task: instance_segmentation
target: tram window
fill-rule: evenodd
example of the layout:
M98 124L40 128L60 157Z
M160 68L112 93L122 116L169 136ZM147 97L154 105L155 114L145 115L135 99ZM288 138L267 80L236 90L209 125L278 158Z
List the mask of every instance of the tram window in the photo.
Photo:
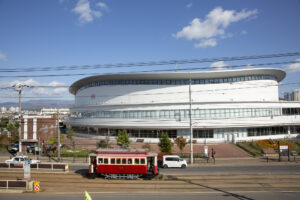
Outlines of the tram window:
M141 164L145 164L145 159L143 157L141 160Z
M132 159L130 157L128 160L128 164L132 164Z
M111 158L111 164L115 164L116 160L115 158Z
M103 158L98 158L98 163L103 163Z
M121 164L121 159L119 158L117 158L117 164Z
M122 164L126 164L126 158L123 158L122 160Z
M135 158L135 164L138 164L136 165L140 164L139 159L137 158Z
M105 158L104 160L104 164L108 164L108 158Z

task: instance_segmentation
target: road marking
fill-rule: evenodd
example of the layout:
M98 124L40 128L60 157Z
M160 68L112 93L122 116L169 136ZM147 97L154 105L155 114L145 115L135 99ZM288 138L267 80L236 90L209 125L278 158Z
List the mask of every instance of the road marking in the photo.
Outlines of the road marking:
M131 193L123 192L98 192L88 191L90 195L91 194L110 194L125 195L129 195L136 194L140 195L141 194L146 195L161 194L165 195L174 194L222 194L225 192L217 191L203 191L185 192L161 192L157 191L149 192L129 192ZM270 193L271 191L225 191L228 193ZM52 194L81 194L84 192L56 192ZM300 191L272 191L273 194L274 193L300 193ZM45 194L47 193L46 191ZM40 194L42 194L41 192Z

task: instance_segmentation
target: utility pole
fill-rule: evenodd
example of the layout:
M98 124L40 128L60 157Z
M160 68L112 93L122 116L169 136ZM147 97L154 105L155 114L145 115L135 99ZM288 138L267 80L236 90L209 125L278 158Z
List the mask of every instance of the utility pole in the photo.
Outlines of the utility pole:
M193 163L193 140L192 142L193 138L193 134L192 119L192 103L191 92L192 94L191 87L191 77L190 75L189 86L189 102L190 106L189 109L190 113L189 111L190 128L190 161L192 165Z
M59 119L59 111L57 108L57 128L58 142L57 151L58 149L58 161L60 162L61 161L60 148L60 134Z
M18 83L20 84L13 85L12 87L14 87L19 94L19 131L18 129L19 135L19 151L21 154L22 150L21 134L21 125L22 125L21 121L22 117L21 106L21 96L23 87L29 87L28 85L22 84Z
M40 156L41 151L40 144L40 138L39 136L38 143L38 161Z

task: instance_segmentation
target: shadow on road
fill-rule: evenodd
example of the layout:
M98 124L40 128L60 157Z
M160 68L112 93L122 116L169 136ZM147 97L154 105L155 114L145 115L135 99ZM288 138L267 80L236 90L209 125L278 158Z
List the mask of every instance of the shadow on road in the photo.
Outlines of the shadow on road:
M181 181L185 182L189 184L200 186L205 188L213 190L224 193L225 195L223 196L231 196L238 199L243 200L254 200L254 199L247 197L243 195L236 194L231 192L228 192L224 190L218 188L212 187L197 183L193 183L192 181L184 179L179 179L176 177L172 176L168 176L167 175L168 179L173 180Z
M96 177L95 176L91 176L88 172L90 171L87 169L78 169L80 170L76 170L75 173L78 174L79 174L84 178L92 179Z

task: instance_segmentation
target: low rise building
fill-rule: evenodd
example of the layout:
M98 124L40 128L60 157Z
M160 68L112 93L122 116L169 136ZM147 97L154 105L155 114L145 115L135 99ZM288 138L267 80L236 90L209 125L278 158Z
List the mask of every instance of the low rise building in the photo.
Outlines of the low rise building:
M31 116L27 115L23 116L21 120L21 136L22 148L22 152L26 152L26 147L29 146L42 146L53 137L55 136L55 133L57 129L57 115L55 114L53 115L35 116Z

